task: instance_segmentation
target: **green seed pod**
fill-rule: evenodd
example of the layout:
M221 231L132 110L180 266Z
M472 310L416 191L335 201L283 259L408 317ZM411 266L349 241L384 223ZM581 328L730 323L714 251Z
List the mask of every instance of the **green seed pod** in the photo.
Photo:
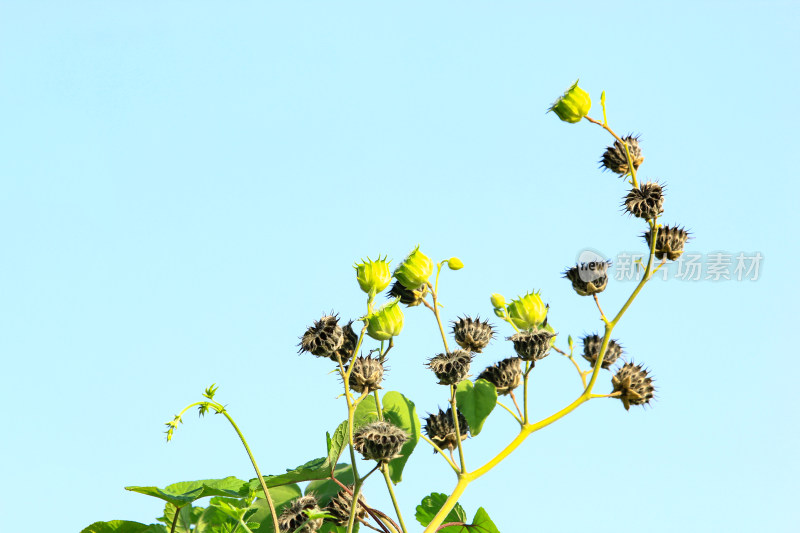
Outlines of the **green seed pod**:
M493 293L490 299L492 306L497 309L500 308L504 308L506 304L505 298L501 295L497 293Z
M491 383L495 386L498 395L507 395L522 383L522 373L520 361L519 357L512 357L503 360L488 367L478 375L477 379L483 379Z
M394 277L406 288L412 290L418 289L422 285L426 283L433 271L433 262L424 254L419 249L418 245L401 264L397 268L394 272Z
M445 354L438 354L430 360L426 366L431 369L439 380L439 384L446 385L454 385L467 378L473 355L469 352L464 350L455 350Z
M386 421L376 421L360 427L353 435L353 446L366 460L373 460L385 463L399 456L402 447L409 437L405 431Z
M631 362L626 364L612 377L613 393L620 392L619 398L627 411L631 405L647 405L654 396L655 388L652 384L652 378L648 376L648 371L644 369L641 365L635 365Z
M321 512L315 497L311 495L305 495L293 500L289 506L285 508L278 518L278 525L280 529L280 533L292 533L302 526L297 533L315 533L322 526L323 518L309 520L305 511L309 511L317 513Z
M512 301L508 306L509 317L516 326L518 328L522 330L529 329L541 326L547 318L547 307L542 300L538 292L534 293L529 293Z
M354 359L353 368L348 381L350 389L360 394L366 392L373 392L381 388L380 385L382 381L384 373L384 366L379 358L359 356L358 358Z
M379 255L377 261L372 261L368 256L365 262L362 258L362 263L358 263L354 265L357 275L357 280L361 289L369 295L373 297L377 294L385 289L389 284L392 276L389 267L389 262L387 262L385 256L382 260Z
M304 352L309 352L318 357L329 357L337 350L341 347L344 341L344 334L342 329L338 324L338 318L334 315L327 315L322 317L319 321L315 321L313 326L309 327L306 332L301 338L299 353Z
M428 288L426 284L421 285L418 289L412 290L406 288L397 280L392 286L389 292L389 297L395 298L399 298L401 303L402 303L409 307L420 305L423 301L428 292Z
M622 176L626 175L629 171L627 155L624 145L617 140L613 146L608 147L604 153L600 162L603 169L609 170ZM627 145L633 164L634 169L637 171L644 159L641 149L638 142L638 136L630 135L622 138Z
M455 340L458 345L466 350L479 353L485 348L494 336L494 332L492 326L486 321L481 322L478 316L476 320L468 316L458 320L453 323L453 331Z
M428 438L436 444L441 450L454 450L458 444L451 406L446 412L439 409L439 414L430 414L425 420L425 431ZM461 441L466 440L469 427L467 421L463 414L457 409L459 432Z
M666 256L668 260L676 260L683 254L685 244L689 238L689 233L682 228L676 227L665 226L659 229L656 237L655 254L656 258L660 260ZM648 230L643 236L649 248L652 232Z
M591 107L591 100L588 93L582 89L578 87L578 80L550 107L549 111L552 111L563 121L571 123L577 123L587 115Z
M452 270L460 270L464 265L462 261L459 258L455 257L451 257L447 262L448 267Z
M351 494L344 490L342 490L334 496L324 510L334 518L326 519L340 526L347 526L349 519L353 498ZM356 517L359 519L365 519L367 514L365 507L366 503L362 492L359 492L358 501L359 502L356 508ZM352 491L354 486L350 485L348 488Z
M623 204L626 210L631 214L639 218L647 220L655 218L663 212L663 205L664 201L663 188L660 184L653 182L642 183L639 188L632 188L626 197Z
M569 269L564 273L564 277L570 280L576 293L582 296L590 296L604 291L608 282L607 270L610 264L605 261L593 261L588 263L582 263Z
M596 363L602 345L603 337L593 333L582 338L584 349L583 357L594 367ZM617 360L624 351L618 342L609 338L609 342L601 367L608 370Z
M399 299L386 304L382 306L366 317L367 323L367 334L375 340L383 341L388 340L395 336L399 335L403 327L404 319L403 313L399 307Z
M520 359L526 361L534 362L542 359L548 355L554 338L554 333L544 328L531 330L522 331L508 338L513 342L515 351Z

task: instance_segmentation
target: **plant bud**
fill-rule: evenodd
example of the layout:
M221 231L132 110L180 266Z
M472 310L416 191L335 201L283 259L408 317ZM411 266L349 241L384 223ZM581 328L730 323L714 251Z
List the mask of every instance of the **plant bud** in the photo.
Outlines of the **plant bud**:
M409 437L405 431L386 421L376 421L360 427L353 435L354 448L367 460L373 460L384 463L388 462L399 456L402 447Z
M438 414L430 414L425 420L425 431L428 438L436 444L441 449L453 450L457 447L458 443L451 407L445 412L440 409ZM467 420L461 412L457 408L458 421L460 438L461 442L467 438L468 426Z
M662 260L665 256L670 260L675 260L679 258L684 251L685 244L689 238L689 233L682 228L676 227L665 226L657 230L659 231L656 236L655 255L657 259ZM652 232L649 229L643 236L649 248Z
M590 296L604 291L608 282L607 270L610 264L605 261L593 261L588 263L582 263L569 269L564 273L564 277L570 280L573 288L577 294L584 296Z
M512 301L508 306L509 317L516 326L520 330L529 329L541 326L545 321L547 314L547 307L542 300L538 292L533 293L529 293Z
M451 257L447 262L448 267L452 270L460 270L464 265L462 261L459 258L455 257Z
M414 290L426 283L433 271L433 262L424 254L419 249L418 245L401 264L397 268L394 272L394 277L407 289Z
M358 393L364 393L365 391L370 393L381 388L380 385L382 381L384 372L384 366L379 358L360 356L353 361L353 368L348 381L350 389Z
M493 337L494 333L492 326L486 321L481 322L479 318L475 320L467 316L456 321L453 326L453 330L455 341L460 347L472 352L480 353L486 347Z
M506 303L505 298L501 295L497 293L493 293L490 299L492 306L497 309L499 308L501 309L505 307Z
M357 280L361 289L372 297L382 291L389 285L392 276L389 267L389 262L387 262L385 256L382 260L379 255L377 261L372 261L368 256L365 262L362 258L362 263L358 263L354 265L357 275Z
M513 342L515 351L521 360L533 362L540 360L547 356L552 345L552 341L555 336L554 333L544 328L518 332L507 339Z
M578 80L550 107L549 111L552 111L563 121L571 123L577 123L587 115L591 107L591 100L588 93L582 89L578 87Z
M297 531L297 533L315 533L322 526L323 518L309 520L308 516L305 511L309 511L317 513L321 511L314 496L306 495L293 500L289 506L285 508L278 518L278 525L280 529L280 533L291 533Z
M404 319L403 313L399 307L399 299L384 305L366 317L367 323L367 334L374 339L380 341L388 340L395 336L399 335L403 327Z
M341 347L344 341L344 334L342 329L338 324L338 318L334 315L327 315L322 317L319 321L315 321L313 326L309 327L306 332L301 338L299 353L304 352L309 352L318 357L329 357L337 350Z
M445 354L436 355L426 364L434 373L439 380L439 384L446 385L454 385L467 378L472 358L472 354L464 350L455 350Z
M584 349L583 357L594 367L599 356L600 350L602 346L603 338L595 333L582 338ZM601 367L608 370L617 360L624 351L617 341L610 339L604 357Z
M648 371L643 369L641 365L635 365L632 363L627 363L612 377L613 393L618 392L622 394L619 397L627 411L631 405L647 405L654 396L655 389L652 383L652 378L648 376Z
M512 357L503 360L488 367L480 373L477 379L483 379L491 383L495 386L498 395L507 395L522 383L522 373L520 359L516 357Z
M334 496L324 510L334 518L327 519L339 526L347 526L352 506L353 496L343 489ZM360 519L365 519L367 512L365 508L366 502L361 491L359 493L358 502L356 509L356 517ZM353 488L351 484L349 487L352 492Z
M629 213L639 218L647 220L655 218L663 212L663 205L664 201L663 192L663 188L660 184L653 182L642 183L639 188L632 188L626 197L624 203L625 207Z
M600 162L602 168L624 176L629 172L629 166L626 151L624 146L620 141L616 140L613 146L608 147L604 153ZM638 136L636 137L630 135L621 139L626 143L634 166L636 171L644 160L641 149L638 142Z
M420 305L423 301L428 292L428 288L426 284L421 285L418 289L412 290L406 288L397 280L392 286L389 292L389 296L393 298L399 298L401 303L402 303L409 307Z

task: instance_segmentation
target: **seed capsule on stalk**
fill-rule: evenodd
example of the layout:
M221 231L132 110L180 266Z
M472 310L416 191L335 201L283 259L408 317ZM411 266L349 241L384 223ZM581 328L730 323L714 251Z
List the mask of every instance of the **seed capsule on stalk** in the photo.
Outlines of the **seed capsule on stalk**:
M486 321L481 322L480 318L474 319L468 316L457 320L453 324L453 332L456 343L462 348L469 351L479 353L487 346L493 337L494 333L492 326Z
M661 260L665 257L669 260L676 260L683 254L685 244L689 238L689 233L682 228L676 227L664 226L659 228L656 236L655 255L657 259ZM648 247L651 245L652 230L648 230L643 236Z
M647 405L654 396L655 388L652 384L652 378L648 376L648 371L643 369L642 365L636 365L631 362L622 366L612 378L613 393L620 393L619 398L622 402L626 410L630 410L630 405Z
M329 357L337 350L341 347L344 341L344 333L342 329L338 324L338 317L335 315L326 315L319 320L314 322L313 326L309 327L301 339L299 352L309 352L318 357Z
M591 100L588 93L578 86L578 80L560 97L559 97L549 110L553 112L563 121L570 123L577 123L587 115L591 107Z
M433 271L433 263L431 259L421 252L418 245L397 268L394 272L394 277L406 288L412 290L418 289L419 287L427 282Z
M380 341L390 340L393 337L399 335L402 330L404 322L404 317L399 305L399 299L384 305L373 312L366 317L367 323L367 334L374 339Z
M528 329L541 326L546 320L548 309L538 292L532 292L513 300L507 306L509 317L516 327L520 329Z
M429 361L427 365L434 373L439 380L439 384L446 385L454 385L467 378L472 358L472 354L465 350L456 350L443 354L438 354Z
M358 263L354 266L360 288L370 296L374 296L385 289L391 281L392 276L389 267L389 262L387 262L385 256L382 260L380 255L377 260L373 262L368 256L365 262L362 258L362 263Z
M478 375L477 379L483 379L491 383L495 386L498 395L507 395L522 383L522 373L520 359L517 357L511 357L489 366Z
M629 172L629 164L625 147L619 140L615 140L614 145L607 148L602 157L601 162L601 167L623 176ZM626 144L632 160L634 169L637 171L644 159L638 140L638 136L629 135L621 139Z
M360 427L353 435L354 448L367 460L373 460L385 463L399 456L402 447L409 437L405 431L386 421L376 421Z
M458 440L456 436L456 430L453 420L452 407L445 412L440 409L438 414L430 414L425 420L425 431L428 438L436 444L440 449L454 450L457 446ZM467 421L463 414L457 409L459 432L461 441L466 440L469 427Z
M291 533L297 531L300 533L315 533L322 526L323 518L309 520L306 510L317 513L321 511L314 496L310 495L306 495L295 499L291 503L281 514L278 518L278 524L281 533Z

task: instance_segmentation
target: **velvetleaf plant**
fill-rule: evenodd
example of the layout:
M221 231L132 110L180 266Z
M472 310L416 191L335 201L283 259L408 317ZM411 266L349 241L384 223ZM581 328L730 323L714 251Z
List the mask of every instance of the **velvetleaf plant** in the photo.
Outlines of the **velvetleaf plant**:
M608 125L604 92L601 97L603 120L590 118L591 98L576 82L548 109L567 124L585 120L606 130L615 140L600 157L601 168L619 175L629 187L621 201L625 212L647 224L643 236L649 248L648 262L638 261L643 276L615 315L604 313L598 295L610 287L606 260L570 266L563 274L578 295L592 297L604 329L582 337L584 368L575 356L574 340L568 335L565 349L558 346L560 335L548 321L549 306L538 291L530 291L509 301L498 293L489 297L493 314L508 327L505 333L479 315L454 317L451 345L441 316L440 276L445 267L456 272L465 266L456 256L436 263L417 246L393 271L387 256L355 263L357 285L367 295L364 315L347 321L332 312L314 321L300 337L299 353L319 360L321 374L332 369L341 381L346 417L327 438L327 454L281 474L263 476L244 436L225 406L215 401L216 385L205 389L203 399L187 406L167 424L167 442L190 409L224 415L239 436L257 476L248 482L233 477L172 484L164 488L133 486L126 489L165 500L164 515L151 525L128 521L95 522L82 533L234 533L351 533L363 526L384 533L411 532L393 488L401 479L403 469L420 440L425 441L454 475L455 486L450 494L432 493L422 498L414 516L426 532L496 532L500 531L481 506L471 520L457 501L467 488L515 451L530 435L566 416L592 399L617 399L625 409L649 404L656 394L651 374L642 364L626 361L620 340L611 338L612 332L650 279L665 263L679 258L690 235L680 226L663 226L658 222L664 210L664 186L654 181L641 182L637 173L645 158L637 136L620 137ZM418 363L421 374L430 371L430 387L440 387L448 405L420 421L414 403L400 392L384 390L387 358L404 326L404 311L425 307L431 312L443 345ZM553 350L576 368L580 381L580 394L570 403L549 416L535 421L528 403L528 381L535 366ZM518 423L520 431L490 461L470 469L464 447L467 437L476 438L497 404ZM516 355L494 362L481 362L486 367L471 381L475 363L493 339L505 338ZM394 509L382 510L371 506L363 491L369 481L371 490L381 490L372 474L381 475ZM593 391L605 369L611 373L611 391L602 395ZM197 499L212 497L206 507L194 506ZM387 301L377 306L376 299L385 292Z

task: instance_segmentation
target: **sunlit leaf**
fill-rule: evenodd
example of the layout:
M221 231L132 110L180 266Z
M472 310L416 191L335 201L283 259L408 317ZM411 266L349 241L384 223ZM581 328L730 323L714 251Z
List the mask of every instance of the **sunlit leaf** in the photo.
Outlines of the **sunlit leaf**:
M148 525L132 521L116 520L105 522L96 522L83 529L80 533L167 533L167 528L160 524L154 524Z
M446 494L434 492L424 498L416 508L416 512L415 516L418 522L423 526L427 526L443 506L448 497ZM448 514L443 523L456 522L466 523L468 517L461 505L457 503L454 507ZM449 532L451 528L440 530Z
M246 487L247 483L234 477L229 477L222 479L213 479L175 483L162 489L157 487L136 486L124 487L128 490L155 497L168 502L178 507L182 507L203 497L212 496L242 497L242 491L247 491Z
M402 480L402 472L411 454L415 448L420 438L421 425L415 409L415 404L398 392L390 391L385 394L382 399L382 406L385 419L404 430L409 435L409 439L401 450L401 456L388 463L391 480L396 484Z
M479 379L474 384L468 380L461 381L457 386L456 395L457 406L468 422L471 436L476 436L479 434L485 421L496 405L497 401L497 393L494 385L483 379Z

